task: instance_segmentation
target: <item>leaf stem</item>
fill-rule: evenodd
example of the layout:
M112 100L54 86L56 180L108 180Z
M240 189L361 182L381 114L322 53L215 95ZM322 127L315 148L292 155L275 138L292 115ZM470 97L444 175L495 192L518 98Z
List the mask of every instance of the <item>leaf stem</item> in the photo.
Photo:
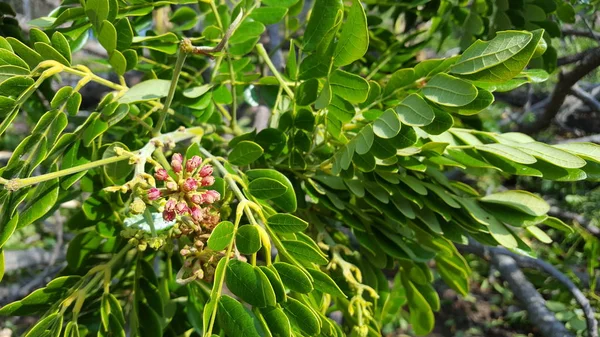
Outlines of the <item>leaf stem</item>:
M286 92L290 98L294 99L294 94L282 76L272 62L265 49L263 45L259 43L256 46L258 53L263 59L280 84Z
M132 154L124 154L122 155L106 158L81 165L33 177L25 178L21 179L17 178L9 180L4 179L0 180L0 184L4 184L8 190L13 191L29 186L57 178L95 168L97 167L114 163L130 158Z
M153 135L155 136L159 135L166 118L168 111L173 99L177 85L184 63L187 56L187 50L190 44L189 40L185 40L180 43L180 46L177 55L176 63L173 71L173 75L171 81L169 91L167 96L157 123L153 131Z

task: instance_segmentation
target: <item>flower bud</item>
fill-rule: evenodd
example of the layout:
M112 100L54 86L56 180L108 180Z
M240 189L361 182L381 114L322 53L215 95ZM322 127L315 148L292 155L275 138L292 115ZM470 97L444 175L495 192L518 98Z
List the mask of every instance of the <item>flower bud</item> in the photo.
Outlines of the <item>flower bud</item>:
M163 219L166 221L171 221L175 220L176 215L174 211L163 210Z
M146 207L146 205L142 199L136 197L130 206L130 209L133 214L139 214L143 213Z
M202 196L204 203L211 204L220 199L220 193L214 190L207 190Z
M176 212L181 215L189 212L189 209L186 203L184 202L178 202L176 206Z
M202 167L199 173L200 177L204 177L202 178L209 176L213 174L213 167L210 165L206 165Z
M164 209L168 211L174 211L177 203L175 199L171 198L170 198L165 205Z
M182 171L182 166L183 156L179 153L175 153L171 158L171 166L174 171L174 172L179 173Z
M161 193L159 189L157 188L152 188L148 190L148 199L152 201L158 199L161 195Z
M154 175L155 178L160 181L166 181L169 177L168 172L163 168L159 168L161 169L157 169Z
M203 198L202 196L198 194L195 194L191 196L191 202L198 205L202 203L203 203Z
M202 160L199 156L195 155L190 159L186 161L186 171L191 173L192 172L197 168L199 167L202 161Z
M183 184L183 190L187 192L195 191L198 187L198 181L193 178L187 178Z
M201 183L202 186L210 186L214 184L215 180L216 179L212 176L205 176L207 177L203 177Z
M197 206L194 206L191 211L191 215L192 217L195 221L199 221L201 220L203 216L201 208Z
M176 182L172 181L168 181L166 184L167 189L171 191L176 191L178 190L178 186Z

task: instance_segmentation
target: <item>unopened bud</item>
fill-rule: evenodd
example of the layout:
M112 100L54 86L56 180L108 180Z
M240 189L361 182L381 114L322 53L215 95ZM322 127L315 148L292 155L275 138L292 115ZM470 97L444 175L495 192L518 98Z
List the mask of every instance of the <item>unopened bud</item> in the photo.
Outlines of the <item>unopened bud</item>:
M178 190L178 186L176 182L172 181L168 181L166 184L167 189L171 191L176 191Z
M213 167L210 165L206 165L202 167L199 173L200 177L204 177L202 178L209 176L213 174Z
M195 191L198 187L198 181L193 178L187 178L183 184L183 190L187 192Z
M197 168L199 167L202 161L202 159L198 156L196 155L186 161L186 171L191 173L192 172Z
M139 214L143 213L146 208L146 204L145 203L142 199L136 197L132 203L131 202L130 209L133 214Z
M202 178L201 183L202 186L210 186L214 184L215 180L216 179L212 176L207 176Z
M177 213L181 215L189 212L189 209L186 203L184 202L179 202L178 204L177 202L176 209Z
M157 199L160 198L161 194L160 190L156 188L152 188L148 190L148 199L152 201Z
M203 194L202 198L204 202L204 203L211 204L220 199L220 193L214 190L208 190Z
M174 211L170 211L164 210L163 213L163 219L166 221L173 221L175 219L176 215Z
M160 168L158 169L157 169L154 175L155 178L160 181L166 181L169 177L168 173L164 168Z

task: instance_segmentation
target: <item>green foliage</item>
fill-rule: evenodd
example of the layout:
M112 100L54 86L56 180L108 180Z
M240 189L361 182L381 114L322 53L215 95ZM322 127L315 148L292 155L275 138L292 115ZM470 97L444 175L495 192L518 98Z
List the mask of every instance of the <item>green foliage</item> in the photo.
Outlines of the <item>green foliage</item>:
M6 138L19 121L32 130L20 139L5 167L0 168L0 280L4 269L3 247L14 232L48 218L68 200L82 206L66 211L68 230L76 234L69 244L66 269L45 287L0 309L0 315L40 315L41 319L28 331L27 336L183 336L378 336L401 315L419 336L431 332L440 303L429 267L435 261L436 276L461 295L469 293L470 268L453 244L472 238L488 245L501 245L531 254L532 250L521 237L525 231L545 243L549 238L538 226L544 224L567 232L572 228L548 215L549 205L533 193L514 190L483 195L471 186L447 178L448 169L485 170L557 181L598 180L599 146L589 143L549 146L521 133L500 134L470 127L473 116L493 105L493 91L505 91L547 79L557 60L549 38L560 25L550 17L570 22L575 13L570 3L545 0L531 2L483 1L399 2L316 0L305 23L302 12L305 0L237 1L233 9L224 1L165 1L67 0L47 17L33 21L28 41L15 27L9 6L0 5L0 136ZM114 82L81 64L73 54L84 46L91 32L107 53L100 63L118 76ZM465 33L461 41L462 54L446 58L422 60L417 55L426 48L441 46L455 28ZM286 41L270 50L283 49L286 60L275 66L260 40L270 24L285 29ZM242 113L245 106L261 104L270 111L266 129L252 130ZM109 89L97 104L88 104L81 88L92 83ZM51 84L65 75L76 77L77 83L54 91ZM123 76L133 70L144 74L140 83L130 86ZM344 313L343 325L335 322L327 315L334 310ZM405 31L398 31L397 17L406 18ZM386 277L395 275L392 289Z

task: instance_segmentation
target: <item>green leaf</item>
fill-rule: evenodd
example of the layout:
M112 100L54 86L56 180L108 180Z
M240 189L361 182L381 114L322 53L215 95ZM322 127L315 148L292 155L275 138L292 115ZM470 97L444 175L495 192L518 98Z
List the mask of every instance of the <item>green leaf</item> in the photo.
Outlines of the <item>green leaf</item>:
M330 104L327 106L328 112L332 117L344 123L349 122L354 117L355 113L355 108L351 103L337 95L333 95Z
M225 250L223 249L227 248L233 239L234 233L234 224L228 221L221 221L215 228L211 234L207 242L209 248L216 251Z
M259 145L254 142L250 141L242 141L237 144L229 154L229 159L230 163L239 166L248 165L252 163L262 156L264 152L263 148Z
M262 245L259 229L254 225L246 225L239 228L236 234L236 246L240 252L240 253L248 255L253 254L257 252L261 249Z
M286 193L287 189L285 185L278 181L273 179L267 178L259 178L252 181L249 185L249 192L254 196L259 199L267 200L275 198L281 196Z
M158 99L162 98L167 96L170 86L170 81L166 80L156 79L152 79L137 84L132 87L119 99L119 103L131 103L140 102Z
M134 167L126 160L121 161L103 166L104 172L109 179L113 183L125 183L129 175L133 170ZM115 142L110 145L103 153L102 158L105 159L117 156L117 148L129 151L128 147L124 144L119 142Z
M282 243L285 249L294 257L302 261L310 263L315 263L320 265L324 265L328 263L327 259L322 252L318 251L306 243L299 241L283 240Z
M486 90L481 88L477 88L477 97L473 101L466 105L460 107L455 111L459 114L464 115L473 115L478 113L490 106L494 101L494 95L490 92Z
M234 44L245 42L249 40L255 39L255 38L260 36L266 29L264 25L260 22L256 21L248 21L241 23L229 40L229 43Z
M431 107L417 94L411 94L402 101L395 109L402 123L413 126L424 126L430 124L435 119L435 114Z
M243 306L243 305L236 300L224 294L220 299L219 303L218 316L220 324L225 333L228 336L260 337L260 336L255 327L253 319Z
M308 273L310 274L313 279L314 283L314 288L324 293L330 294L334 296L346 298L347 297L335 282L331 278L330 276L326 274L319 270L307 268Z
M431 135L439 135L445 132L451 128L454 124L454 120L452 116L448 113L438 108L434 108L435 118L431 124L421 127L421 129Z
M30 69L29 68L28 64L16 55L12 53L12 52L5 49L0 49L0 66L3 65L11 65L26 69ZM12 41L10 37L8 41Z
M107 51L109 54L116 49L117 43L117 33L116 29L110 21L104 20L98 33L98 40L101 44Z
M2 281L5 271L5 259L4 250L0 248L0 282Z
M475 81L495 83L501 83L510 80L521 72L527 65L535 52L536 49L539 42L543 37L543 29L532 31L533 36L526 46L510 58L501 63L486 69L480 70L471 74L456 74L461 76L460 77Z
M280 22L287 13L287 8L281 7L260 7L253 10L249 16L251 18L266 25L271 25Z
M268 6L279 7L284 7L288 8L296 4L300 0L264 0L261 2Z
M91 23L98 28L99 28L103 21L109 19L109 14L110 8L108 0L87 0L85 4L85 13L89 18Z
M560 20L567 23L575 23L575 18L576 14L575 10L571 4L567 2L559 1L558 3L557 1L558 7L556 13Z
M4 95L17 98L19 96L25 91L31 87L34 83L33 79L27 76L14 76L0 83L0 92Z
M305 294L309 293L313 290L313 286L312 282L308 276L299 268L293 265L283 262L277 262L273 264L285 286L286 286L291 290L296 292Z
M54 206L58 199L59 191L60 187L58 177L44 182L36 186L34 190L30 191L31 195L27 200L26 204L20 211L17 228L21 228L34 222L39 219L51 210Z
M560 167L569 168L580 168L586 165L586 161L570 153L539 142L532 142L530 143L519 143L514 145L524 152Z
M369 90L369 83L363 78L357 75L341 70L335 70L330 76L329 81L333 93L352 103L359 103L364 102L367 98Z
M334 65L337 67L345 66L361 58L367 51L369 43L369 31L367 25L367 19L363 8L361 2L357 0L353 0L352 6L350 10L346 21L342 27L342 29L334 54Z
M288 233L303 232L308 226L307 222L293 215L289 214L276 214L269 217L267 220L269 227L274 231L278 233Z
M285 194L271 200L274 204L286 212L295 212L297 208L297 203L296 194L292 185L288 178L280 172L270 169L254 169L252 170L246 171L246 174L250 180L252 180L263 177L273 179L278 181L287 187Z
M58 318L60 313L57 312L50 314L36 323L33 327L25 336L26 337L31 337L44 336L46 331L47 330L51 328L53 324L57 321L57 316Z
M481 208L474 200L465 198L456 198L457 201L462 204L465 210L478 222L486 226L493 238L502 245L508 248L515 248L518 246L518 242L504 224L503 224L490 214Z
M491 203L504 205L521 211L534 216L543 216L550 210L550 206L541 198L529 192L514 190L485 195L480 201Z
M354 139L355 143L356 143L355 148L356 153L362 155L368 152L373 144L374 140L374 133L373 128L370 124L363 127ZM396 114L396 119L398 119L397 116Z
M435 320L433 312L430 306L426 300L411 281L405 277L402 277L402 282L404 286L408 300L408 304L410 309L410 323L417 335L426 335L433 329Z
M315 117L311 110L305 109L301 109L299 110L298 110L295 116L293 124L296 128L307 131L312 132L314 128L315 121Z
M592 143L579 143L575 142L573 143L569 143L553 145L553 147L573 153L577 155L586 159L594 161L600 163L600 146L596 144Z
M288 300L282 304L284 310L288 318L289 318L293 325L297 327L305 333L310 336L315 336L319 334L321 330L320 324L318 318L314 312L306 306L297 300L293 298L288 298Z
M401 127L400 120L397 113L393 109L388 109L373 123L373 130L376 135L381 138L387 139L395 137L400 131Z
M204 84L204 85L193 87L188 88L183 91L183 95L188 98L197 98L204 95L206 93L214 86L210 84Z
M237 260L233 260L229 262L225 276L227 286L231 292L246 302L257 307L263 307L272 306L276 303L274 291L267 277L258 267L254 267L247 263Z
M118 75L124 75L127 70L127 61L123 54L119 51L117 50L113 50L112 53L109 58L109 62L114 70Z
M319 1L315 1L312 9L311 14L304 33L303 46L303 50L306 52L310 52L316 49L317 47L326 35L328 31L334 27L343 15L343 2L340 0L321 0Z
M35 42L34 46L36 50L40 55L46 59L54 60L66 66L70 66L70 62L60 53L50 45L42 42Z
M271 267L263 266L259 266L259 267L267 277L274 290L276 296L276 300L278 303L282 302L286 300L286 292L283 284L280 278L275 269Z
M270 307L268 308L259 309L261 314L264 318L267 323L269 330L274 337L292 337L292 333L291 324L288 318L282 309L277 307Z
M465 81L451 76L444 73L441 73L436 75L428 81L426 85L422 90L424 96L430 100L441 105L453 107L457 107L466 105L473 101L477 96L477 90L475 86Z
M22 42L12 37L8 37L7 40L17 55L18 54L25 62L26 67L22 67L23 63L18 59L19 64L14 64L22 68L29 70L30 67L35 68L43 59L41 55L37 52ZM1 59L3 58L3 53L4 52L0 51L0 65L4 64ZM13 54L8 53L12 56Z
M65 37L64 35L57 31L53 34L51 39L52 45L62 56L66 58L69 63L71 62L71 49L68 41Z
M414 68L403 68L393 73L390 79L386 85L384 89L384 95L386 96L391 94L395 91L412 84L417 79Z
M297 80L298 75L297 58L295 48L293 41L294 40L291 40L290 45L290 47L288 55L286 62L286 69L285 69L288 76L291 80Z
M525 164L532 164L537 161L534 157L520 150L510 146L503 144L495 143L490 144L478 145L475 148L479 151L487 152L507 159L516 163Z
M318 96L318 90L319 84L318 80L314 79L310 79L303 82L299 85L297 89L295 98L296 102L299 106L307 106L313 103L317 100Z
M495 38L490 41L484 41L478 40L465 50L457 62L451 67L450 72L457 74L472 74L485 69L498 65L514 56L525 47L531 41L533 36L530 32L520 31L506 31L502 32L498 32Z

